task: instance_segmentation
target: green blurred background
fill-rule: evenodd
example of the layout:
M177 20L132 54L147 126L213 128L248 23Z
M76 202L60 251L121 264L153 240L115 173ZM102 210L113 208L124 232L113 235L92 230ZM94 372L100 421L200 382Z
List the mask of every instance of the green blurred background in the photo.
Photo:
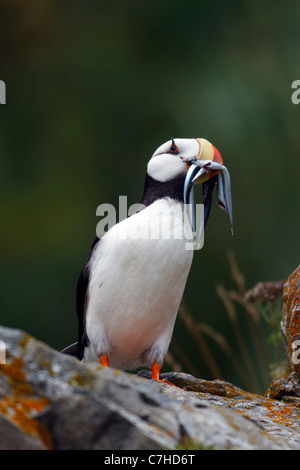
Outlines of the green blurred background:
M224 336L235 351L232 328L222 302L216 293L216 284L223 283L229 290L233 285L226 253L233 252L250 289L257 281L285 279L299 265L299 239L300 107L291 103L292 82L300 78L299 47L300 3L293 1L185 1L179 0L153 1L0 0L0 79L5 81L7 89L7 104L1 106L0 161L1 224L0 237L1 263L1 324L21 328L59 350L76 339L75 292L77 279L95 235L97 206L105 201L117 206L119 195L127 195L129 205L139 201L142 193L146 164L155 149L171 137L204 137L211 141L220 151L231 175L234 216L234 234L232 238L227 218L214 202L202 251L196 253L184 296L196 321L209 325ZM214 378L179 317L173 337L201 377ZM224 378L242 386L241 380L219 347L208 338L209 346ZM251 344L246 325L244 329L245 339Z

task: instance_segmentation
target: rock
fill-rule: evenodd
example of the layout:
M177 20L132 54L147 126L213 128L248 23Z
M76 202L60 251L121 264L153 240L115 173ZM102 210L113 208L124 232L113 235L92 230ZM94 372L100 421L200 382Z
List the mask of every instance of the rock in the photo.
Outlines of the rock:
M0 425L1 433L0 446L0 450L43 450L46 448L44 444L40 439L33 435L27 434L29 433L24 433L22 428L15 424L9 419L3 415L0 414Z
M284 286L283 293L283 313L281 323L281 330L283 335L286 357L291 373L287 376L277 380L272 383L266 394L267 398L273 398L282 400L287 403L292 403L296 406L300 406L300 265L289 277Z
M12 449L58 449L153 450L185 448L186 442L192 442L193 448L234 449L296 449L300 447L300 432L299 427L300 409L298 405L252 394L226 382L198 379L184 373L169 373L161 375L176 386L147 379L149 370L136 375L94 364L84 364L69 356L63 355L21 331L0 327L0 338L6 345L6 364L1 365L0 386L0 423L2 447Z
M283 295L283 314L281 324L281 328L284 340L286 354L290 369L295 372L300 372L300 265L290 276L284 286ZM297 349L299 349L299 355L295 354Z
M292 372L291 374L287 376L277 380L273 382L267 392L267 398L274 398L282 400L286 402L292 402L300 404L300 385L299 376L296 372Z

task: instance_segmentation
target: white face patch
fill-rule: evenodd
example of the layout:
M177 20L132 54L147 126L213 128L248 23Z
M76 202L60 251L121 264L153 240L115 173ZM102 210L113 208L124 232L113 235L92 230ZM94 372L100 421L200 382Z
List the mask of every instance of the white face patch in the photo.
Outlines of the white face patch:
M187 139L175 138L174 140L178 149L178 153L170 153L170 149L172 145L172 141L171 140L163 144L156 150L148 163L147 170L148 175L157 181L161 182L165 182L185 175L187 171L186 163L182 162L181 157L189 158L198 155L199 151L199 145L196 139Z
M181 161L177 155L162 154L154 157L150 160L147 167L147 174L157 181L162 182L169 181L178 177L186 175L187 169L186 164Z

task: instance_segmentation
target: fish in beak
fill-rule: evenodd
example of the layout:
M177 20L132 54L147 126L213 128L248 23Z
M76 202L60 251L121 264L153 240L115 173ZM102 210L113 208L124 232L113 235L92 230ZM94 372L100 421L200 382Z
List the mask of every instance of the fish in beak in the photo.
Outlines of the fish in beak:
M194 185L202 182L202 202L204 205L204 228L206 225L210 212L213 189L217 186L217 199L219 207L226 212L229 219L232 235L233 233L233 223L232 208L230 175L224 164L220 152L209 142L205 139L196 139L199 144L199 155L188 159L182 158L189 168L185 179L184 188L184 201L187 207L188 216L194 234L196 231L196 217L194 195Z

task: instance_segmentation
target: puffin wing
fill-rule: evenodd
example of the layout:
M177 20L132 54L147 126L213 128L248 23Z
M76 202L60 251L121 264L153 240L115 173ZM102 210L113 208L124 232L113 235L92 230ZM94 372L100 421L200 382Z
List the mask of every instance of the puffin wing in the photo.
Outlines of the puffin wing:
M88 343L88 338L86 334L85 325L85 318L86 300L87 292L90 276L90 271L89 262L92 256L94 250L101 239L97 237L94 241L91 247L89 256L81 272L77 283L76 292L76 309L78 320L78 330L77 353L77 358L81 360L83 356L84 349Z
M86 298L89 281L90 277L90 272L89 263L94 249L100 240L101 239L97 237L92 244L88 258L80 274L77 282L76 291L76 309L78 320L78 341L68 346L61 351L62 353L74 356L81 360L83 356L85 346L88 344L88 340L85 329L85 318Z

